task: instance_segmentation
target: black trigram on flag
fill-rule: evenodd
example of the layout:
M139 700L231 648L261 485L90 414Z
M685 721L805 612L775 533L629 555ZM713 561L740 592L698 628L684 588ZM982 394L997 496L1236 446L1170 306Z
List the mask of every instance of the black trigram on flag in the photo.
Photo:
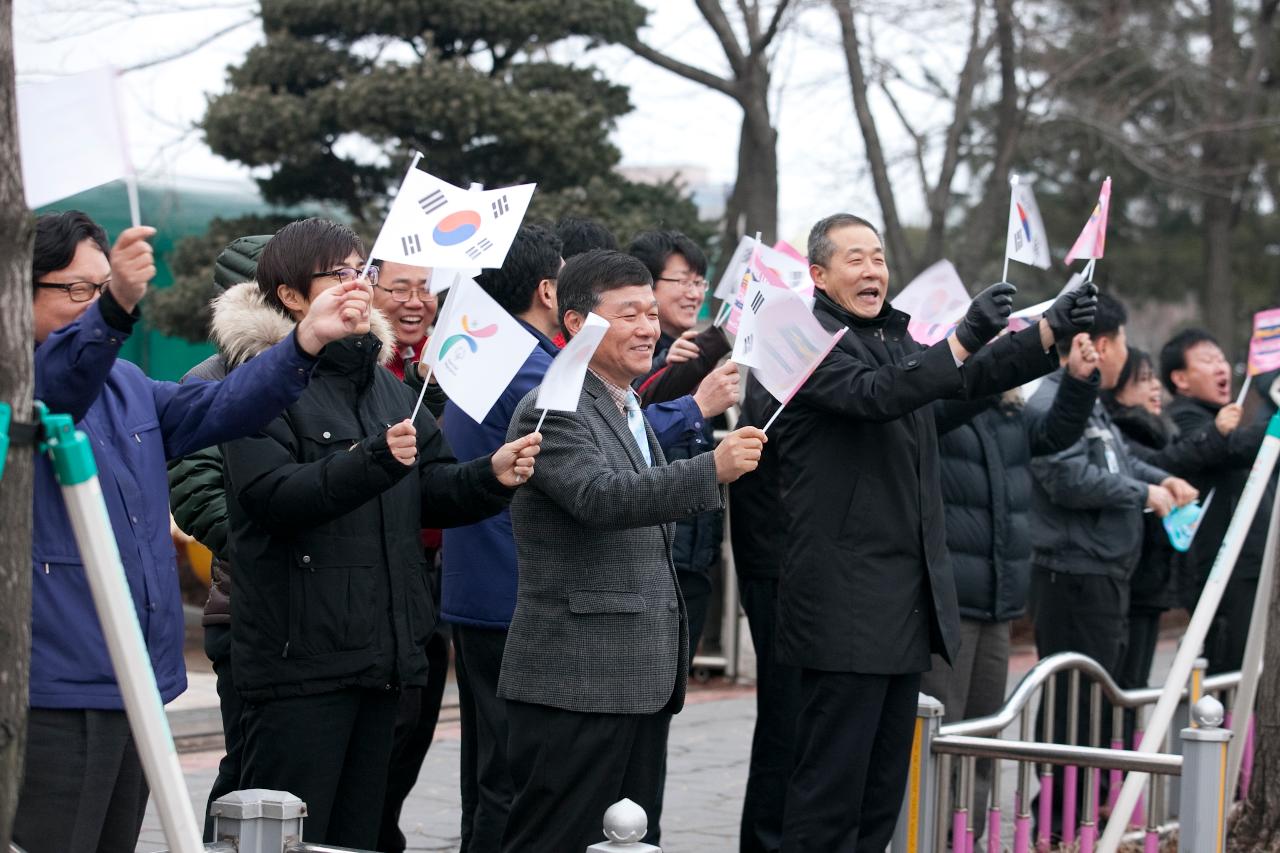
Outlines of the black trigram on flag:
M751 301L750 306L753 313L757 313L766 301L761 292L757 291Z
M402 236L402 253L406 255L418 254L421 250L421 244L419 235L415 234Z
M473 260L479 258L482 254L494 245L487 239L482 239L466 251L466 254Z
M743 337L742 350L743 355L749 355L753 349L754 339L754 335L750 333Z
M493 215L495 219L498 218L509 211L509 206L506 195L504 195L492 203Z
M447 200L443 193L438 189L433 191L419 200L419 204L425 213L430 214L439 209L447 204Z

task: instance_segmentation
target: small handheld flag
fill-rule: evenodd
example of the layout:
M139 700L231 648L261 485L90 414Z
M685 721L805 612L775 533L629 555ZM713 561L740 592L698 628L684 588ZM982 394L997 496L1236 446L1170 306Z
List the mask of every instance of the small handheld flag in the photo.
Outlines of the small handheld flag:
M534 432L540 431L547 410L576 411L589 362L609 328L609 322L594 313L589 313L583 326L558 353L546 373L538 390L535 406L542 409L543 413Z
M782 404L764 427L765 432L847 330L843 328L834 334L828 333L799 295L782 291L778 296L766 301L755 320L755 332L759 354L751 369L762 386Z
M536 339L471 279L464 279L452 288L444 311L427 343L423 358L450 399L476 422L481 422L514 377L536 344Z
M1065 263L1070 264L1077 258L1097 259L1103 257L1111 191L1111 179L1109 175L1103 182L1098 201L1085 226L1065 258Z
M1030 184L1022 182L1015 173L1010 178L1011 191L1003 279L1008 279L1008 261L1013 260L1047 270L1051 262L1047 234Z
M963 316L971 300L964 285L950 261L940 260L919 274L891 302L893 307L910 315L909 332L914 341L929 346L944 338Z

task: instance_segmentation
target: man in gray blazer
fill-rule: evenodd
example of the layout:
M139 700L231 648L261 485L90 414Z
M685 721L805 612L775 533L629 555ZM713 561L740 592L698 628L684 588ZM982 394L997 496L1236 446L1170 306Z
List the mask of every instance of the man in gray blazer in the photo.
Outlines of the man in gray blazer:
M505 648L498 693L508 701L508 750L515 797L502 843L506 853L567 853L602 840L601 819L608 806L626 796L647 809L655 837L669 718L683 706L688 668L687 618L670 553L674 523L721 505L720 486L756 468L765 437L753 426L733 432L714 452L668 464L629 384L648 372L660 332L650 273L641 262L619 252L596 250L573 257L560 272L557 285L558 311L566 338L574 335L593 311L609 322L609 329L592 358L576 412L547 412L539 463L529 483L519 490L510 508L520 570L517 601ZM509 428L520 435L533 430L539 416L534 389L516 409Z

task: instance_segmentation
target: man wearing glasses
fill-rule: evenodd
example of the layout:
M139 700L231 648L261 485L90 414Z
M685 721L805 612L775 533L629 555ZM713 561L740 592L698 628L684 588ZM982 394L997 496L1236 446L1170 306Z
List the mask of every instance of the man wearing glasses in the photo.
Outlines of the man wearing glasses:
M74 211L38 217L33 258L33 309L35 324L35 393L52 411L70 414L92 444L107 509L161 696L166 703L185 691L184 624L169 524L166 460L258 430L303 393L322 347L368 325L369 296L361 285L334 288L316 300L308 320L225 382L177 384L150 380L137 367L116 357L139 317L137 307L155 273L150 227L127 228L109 250L104 231L85 214ZM68 518L49 460L38 455L35 472L30 709L24 778L12 837L30 853L84 853L134 850L149 793Z
M386 366L402 380L406 363L420 360L427 333L437 314L438 302L436 296L429 291L431 269L387 261L381 261L379 280L373 289L373 305L390 321L397 343L396 352Z

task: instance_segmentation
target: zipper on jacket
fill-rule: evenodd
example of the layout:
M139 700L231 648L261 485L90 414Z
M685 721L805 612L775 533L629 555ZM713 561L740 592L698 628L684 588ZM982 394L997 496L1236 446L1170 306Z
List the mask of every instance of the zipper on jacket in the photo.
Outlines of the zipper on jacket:
M50 573L50 565L47 561L43 564L44 566L44 573L47 575L51 574Z
M282 654L282 658L288 658L289 644L286 640Z

